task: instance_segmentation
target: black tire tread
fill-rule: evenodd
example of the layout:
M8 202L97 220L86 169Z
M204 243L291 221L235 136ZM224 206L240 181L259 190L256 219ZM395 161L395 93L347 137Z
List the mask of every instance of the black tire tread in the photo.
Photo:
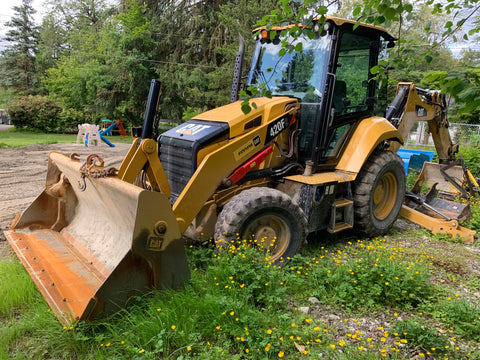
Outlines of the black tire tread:
M375 150L368 159L359 173L355 182L353 197L354 201L354 210L355 226L358 231L369 236L375 236L384 235L390 228L398 216L403 200L405 184L405 173L402 160L399 155L390 151L385 151ZM373 191L373 187L378 175L386 166L393 166L401 170L403 176L397 179L399 189L402 189L397 198L396 203L389 218L384 227L380 228L373 224L371 210L369 204Z
M284 258L292 256L299 251L302 244L305 241L307 233L307 225L304 213L297 204L295 204L289 196L278 190L266 187L255 187L243 191L232 198L223 208L218 217L215 228L214 238L217 246L222 246L233 241L238 240L238 233L243 221L260 209L277 208L282 209L297 220L298 226L298 239L301 241L294 241L283 255Z

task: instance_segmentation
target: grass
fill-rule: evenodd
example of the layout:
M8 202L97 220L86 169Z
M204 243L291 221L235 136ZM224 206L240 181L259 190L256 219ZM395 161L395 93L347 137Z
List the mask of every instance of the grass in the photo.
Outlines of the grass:
M337 240L320 235L283 267L276 267L260 259L256 250L237 245L226 252L218 252L210 246L189 246L187 250L192 277L183 289L155 292L135 299L128 308L100 321L61 326L36 290L32 293L32 284L24 269L13 259L2 260L0 270L3 285L13 282L18 283L14 292L2 287L0 334L0 358L29 359L191 359L275 359L282 358L377 359L388 358L399 359L422 358L453 359L480 359L480 321L478 285L470 266L479 262L479 252L477 246L467 250L464 245L444 241L425 232L406 231L392 234L385 238Z
M14 128L10 128L5 131L0 131L0 148L12 148L34 144L44 145L62 143L75 143L76 141L77 135L67 134L48 134L18 130ZM114 143L131 143L131 137L114 136L116 137L108 137L108 139Z

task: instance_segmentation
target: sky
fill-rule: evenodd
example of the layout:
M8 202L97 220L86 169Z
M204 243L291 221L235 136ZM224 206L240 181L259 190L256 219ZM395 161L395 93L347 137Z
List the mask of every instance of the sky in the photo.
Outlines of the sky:
M21 6L23 0L1 0L0 11L0 37L3 36L8 29L4 24L9 21L14 14L13 7L16 6ZM42 6L43 0L33 0L33 6L37 12L34 17L37 24L40 25L42 16ZM4 45L0 38L0 51Z
M5 17L7 20L12 16L14 12L13 13L12 7L16 6L20 6L22 4L22 0L3 0L1 1L0 10L0 14L2 22L3 21ZM39 16L41 12L43 0L34 0L33 3L33 7L37 10L37 14L35 14L35 16L39 21L40 17Z

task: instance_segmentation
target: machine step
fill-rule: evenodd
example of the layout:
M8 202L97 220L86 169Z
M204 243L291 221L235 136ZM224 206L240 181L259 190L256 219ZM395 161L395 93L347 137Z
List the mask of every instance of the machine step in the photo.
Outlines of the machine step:
M344 230L353 228L354 215L353 212L353 201L348 199L342 198L334 200L331 209L331 213L330 222L327 231L331 233L336 233Z
M328 228L328 232L332 233L336 233L341 231L353 228L353 225L343 222L339 222L337 223L336 223L333 229Z
M353 205L353 202L354 201L342 198L340 199L336 199L333 204L336 208L341 208L349 205Z

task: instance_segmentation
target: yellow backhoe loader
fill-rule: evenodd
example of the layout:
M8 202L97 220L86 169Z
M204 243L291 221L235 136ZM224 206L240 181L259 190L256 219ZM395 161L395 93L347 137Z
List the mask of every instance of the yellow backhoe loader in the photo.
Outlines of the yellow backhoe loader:
M161 82L152 81L143 125L118 171L104 167L102 159L93 154L81 162L76 155L50 153L45 191L12 223L6 237L51 307L62 321L93 319L123 307L132 295L153 289L180 286L189 276L183 237L199 240L213 239L220 246L242 239L266 251L271 261L280 263L297 252L309 233L325 230L333 233L352 228L371 236L385 234L396 220L404 202L405 188L405 172L402 161L395 152L415 120L430 120L431 132L440 134L441 161L450 162L456 149L449 140L443 105L438 104L437 94L418 90L411 84L401 84L397 98L389 109L387 118L374 116L376 83L369 69L377 65L379 54L384 44L392 45L395 39L383 29L336 18L328 18L324 25L314 24L315 38L288 39L293 45L302 44L302 50L279 56L280 31L263 29L259 32L246 84L266 86L272 96L250 99L252 110L245 115L237 98L242 70L242 50L237 55L231 103L201 114L161 135L157 134L155 116L161 91ZM449 222L449 226L457 231L463 230Z

